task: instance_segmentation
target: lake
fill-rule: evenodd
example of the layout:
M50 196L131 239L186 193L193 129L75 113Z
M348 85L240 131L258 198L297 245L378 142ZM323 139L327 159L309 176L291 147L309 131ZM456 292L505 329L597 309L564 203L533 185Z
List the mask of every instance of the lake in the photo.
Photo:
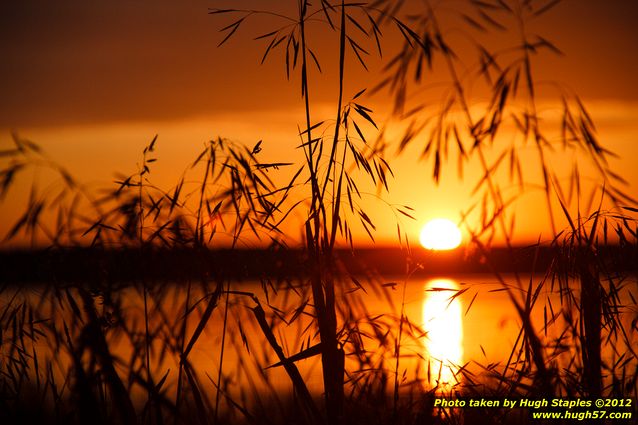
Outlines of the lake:
M219 403L226 406L230 399L267 404L293 394L290 380L255 319L254 309L258 302L264 309L269 326L286 356L290 357L318 343L318 333L312 322L313 309L309 289L298 281L254 281L223 283L223 291L230 289L230 297L220 296L216 303L210 303L218 287L216 282L142 283L109 290L93 288L83 299L77 288L46 285L5 288L0 299L5 322L11 312L24 323L34 322L41 331L24 351L33 352L40 366L39 379L44 379L48 369L57 382L68 382L76 354L89 370L98 357L89 350L80 351L81 344L91 347L84 339L90 318L86 311L87 305L93 305L117 372L135 399L141 402L148 396L146 362L150 365L151 379L166 399L171 400L178 390L179 370L180 353L188 350L187 359L191 367L190 386L194 382L204 394L217 394L218 384L222 391ZM493 274L467 274L463 275L405 279L347 278L339 287L339 331L346 355L346 392L378 386L391 393L396 381L400 393L419 391L461 389L472 382L483 386L496 385L493 377L510 364L509 374L529 364L519 350L521 346L521 319L510 297L516 298L524 306L526 291L519 288L514 275L505 275L508 291ZM566 307L580 296L577 288L572 292L551 290L550 282L543 282L530 315L534 329L544 347L548 362L570 368L579 368L573 341L578 338L577 313ZM630 345L636 348L632 325L638 316L635 303L637 286L635 277L616 285L619 317L628 335L604 342L603 356L609 372ZM322 391L321 363L316 355L295 362L310 392L318 396ZM544 278L539 275L526 275L521 281L522 288L537 288ZM5 333L4 352L8 350L10 331ZM635 359L622 367L636 369ZM203 322L210 304L210 318ZM146 359L146 343L151 347ZM143 285L147 287L145 304Z

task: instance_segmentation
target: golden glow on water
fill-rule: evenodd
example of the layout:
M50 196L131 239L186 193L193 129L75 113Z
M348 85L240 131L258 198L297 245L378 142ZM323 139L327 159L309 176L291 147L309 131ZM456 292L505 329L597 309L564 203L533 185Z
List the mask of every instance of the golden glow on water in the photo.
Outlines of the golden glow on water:
M463 335L462 308L460 300L451 298L459 287L452 279L432 279L426 285L426 293L423 304L423 327L427 334L425 340L425 354L431 370L432 382L453 384L457 381L454 375L463 360Z

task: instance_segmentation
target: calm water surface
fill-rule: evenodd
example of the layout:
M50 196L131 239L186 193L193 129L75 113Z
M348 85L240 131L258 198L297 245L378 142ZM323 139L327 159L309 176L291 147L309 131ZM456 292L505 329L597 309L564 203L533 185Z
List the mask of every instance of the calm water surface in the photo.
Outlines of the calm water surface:
M360 290L348 295L347 309L341 304L342 315L351 314L360 325L361 341L367 352L370 367L383 367L393 376L396 370L402 383L420 381L424 387L457 383L460 377L455 375L461 365L480 376L485 371L480 365L505 364L520 337L521 321L508 293L492 274L475 274L462 276L388 281L371 284L384 289L375 291L368 286L366 293ZM240 386L246 383L257 386L289 387L289 380L280 366L263 370L263 366L275 364L278 360L272 349L266 344L250 310L255 305L249 297L233 296L230 301L226 325L228 330L222 368L229 381ZM281 290L275 295L271 289L267 299L258 281L235 284L232 289L255 293L269 315L275 335L288 357L317 343L318 337L310 324L310 316L314 311L309 303L301 313L296 308L309 298L288 290ZM545 327L545 323L551 322L552 313L560 310L561 297L545 288L540 291L531 315L536 332L544 343L549 344L565 329L561 318ZM202 340L197 343L191 361L217 374L219 370L224 311L221 307L213 316ZM321 391L321 367L317 357L296 362L312 390ZM397 369L394 345L384 347L379 341L379 335L367 322L379 324L381 332L389 329L395 338L402 326L399 364ZM349 361L350 379L356 380L361 357L346 350ZM506 276L507 282L513 286L509 293L523 303L524 291L516 288L514 276ZM628 304L624 317L627 325L635 313L635 308ZM628 288L624 298L631 304ZM535 276L532 281L539 282L542 276ZM401 325L402 312L406 321ZM527 287L529 275L523 283ZM636 285L628 287L635 291Z
M354 386L363 375L360 370L383 369L392 384L396 375L401 384L417 383L424 388L455 383L460 379L455 373L462 364L478 376L485 372L481 365L505 364L520 335L521 321L509 295L492 275L475 274L422 279L359 282L366 290L361 290L352 282L346 282L345 294L337 306L342 317L349 317L351 325L341 329L341 340L347 339L361 349L356 353L346 344L348 380ZM262 393L291 391L290 381L282 367L273 366L279 361L273 349L266 341L251 309L257 304L249 294L254 294L266 312L271 327L286 356L294 355L319 342L310 316L314 313L309 294L299 287L285 289L254 282L231 283L232 296L221 298L188 357L203 389L214 392L219 377L227 393L234 396ZM151 368L157 380L167 374L165 390L169 396L176 389L178 358L174 347L179 347L185 311L192 310L186 325L186 345L193 335L215 285L203 288L197 282L191 285L187 304L188 283L154 285L148 292L149 329L152 335ZM141 287L128 287L110 295L95 295L95 304L100 315L118 317L124 326L107 326L106 334L109 348L118 360L118 373L124 376L141 367L144 332L144 299ZM545 323L551 322L552 313L560 310L561 298L544 286L531 315L537 333L545 344L549 344L565 328L561 318L545 329ZM46 302L53 293L34 288L24 292L42 318L52 318L58 331L65 325L79 330L83 323L70 322L71 310L67 299ZM36 348L40 356L49 358L62 381L71 357L63 350L52 351L51 342L41 337ZM321 366L317 356L296 362L310 390L321 393ZM636 307L629 293L637 288L635 279L621 291L623 319L627 326L636 316ZM400 357L397 365L395 340L400 335ZM524 291L512 288L510 294L522 300ZM604 355L613 361L613 347L606 346ZM507 276L507 282L515 287L513 276ZM4 306L8 301L6 292L1 301ZM533 276L533 282L540 282L541 276ZM114 315L113 305L119 306L119 312ZM144 392L140 386L136 391L142 396Z

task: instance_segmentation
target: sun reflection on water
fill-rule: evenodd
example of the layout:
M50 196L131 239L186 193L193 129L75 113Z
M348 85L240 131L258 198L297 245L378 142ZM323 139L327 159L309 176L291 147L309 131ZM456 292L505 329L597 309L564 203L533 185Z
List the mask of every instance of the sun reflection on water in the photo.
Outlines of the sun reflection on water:
M459 288L457 283L449 279L434 279L427 282L425 289L426 293L423 304L423 328L427 334L425 340L425 353L431 372L432 383L446 384L453 385L458 381L454 376L462 362L463 356L463 336L462 309L460 300L452 297Z

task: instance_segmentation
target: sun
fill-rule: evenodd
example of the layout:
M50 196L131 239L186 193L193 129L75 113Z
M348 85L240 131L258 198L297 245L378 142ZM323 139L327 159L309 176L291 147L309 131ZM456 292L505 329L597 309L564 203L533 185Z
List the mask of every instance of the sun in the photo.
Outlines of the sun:
M421 231L419 239L422 246L427 249L436 250L450 250L456 248L461 244L462 238L461 232L455 223L450 220L442 218L434 219L425 224Z

